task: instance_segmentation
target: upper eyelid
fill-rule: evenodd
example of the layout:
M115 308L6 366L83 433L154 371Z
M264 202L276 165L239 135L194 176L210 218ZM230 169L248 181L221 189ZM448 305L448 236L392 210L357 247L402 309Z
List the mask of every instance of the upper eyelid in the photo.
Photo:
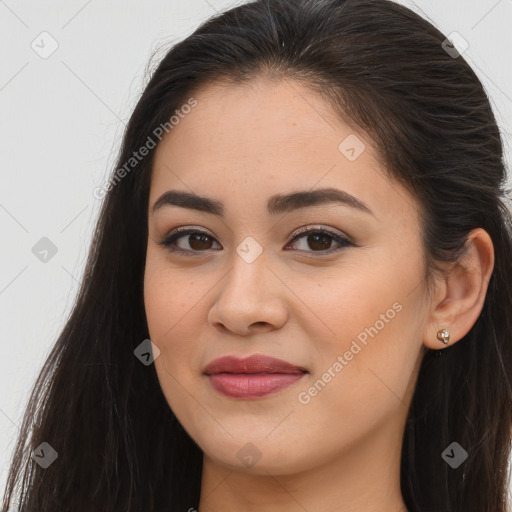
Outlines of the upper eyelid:
M306 224L294 229L286 238L294 237L309 231L323 231L349 239L352 239L347 233L332 227L319 224ZM188 232L196 231L216 239L218 238L209 231L204 228L193 225L186 225L184 226L179 226L168 231L164 238L176 235L183 231L183 235L192 234Z
M292 242L313 232L319 232L326 233L335 239L337 238L345 240L348 244L356 245L351 237L345 233L338 230L334 231L336 228L327 227L320 224L307 224L298 228L297 228L287 237ZM203 234L212 238L220 245L223 246L217 239L217 237L204 229L193 225L191 226L180 226L171 230L168 234L163 237L163 242L160 243L163 245L171 239L174 244L179 238L188 236L197 233ZM204 251L196 251L200 253Z
M293 238L297 236L301 235L310 231L320 231L330 233L347 239L351 239L347 234L335 228L329 227L324 226L319 224L308 224L295 229L289 236Z
M352 238L345 233L330 227L326 227L322 225L315 224L311 225L307 225L297 228L287 237L292 241L299 237L314 231L323 232L345 239L350 242L352 242ZM171 230L163 237L164 241L171 238L176 239L196 233L204 234L214 239L219 243L216 236L207 231L202 228L198 228L194 226L181 226ZM182 236L178 236L181 232Z

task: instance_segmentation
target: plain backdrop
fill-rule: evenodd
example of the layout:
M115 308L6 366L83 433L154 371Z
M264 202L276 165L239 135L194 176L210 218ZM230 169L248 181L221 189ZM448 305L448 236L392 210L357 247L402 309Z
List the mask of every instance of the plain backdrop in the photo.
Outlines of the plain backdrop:
M203 20L235 3L221 0L155 0L146 2L83 0L54 1L0 0L0 167L1 171L0 216L2 259L0 278L1 349L0 368L0 491L3 495L8 464L31 387L69 312L80 281L100 201L92 195L93 189L104 182L114 163L125 124L146 81L145 69L154 50L187 37ZM464 55L484 84L503 133L508 164L511 160L512 102L512 0L406 0L402 2L428 19L447 35L456 31L470 44ZM51 247L47 262L42 262L33 251L33 246L46 243Z

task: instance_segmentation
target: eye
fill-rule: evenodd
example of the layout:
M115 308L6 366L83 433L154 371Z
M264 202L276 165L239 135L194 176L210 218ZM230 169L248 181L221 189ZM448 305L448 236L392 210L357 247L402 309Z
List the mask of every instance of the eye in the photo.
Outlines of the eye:
M163 240L158 244L164 247L170 252L181 254L187 256L196 256L194 253L202 252L211 249L211 240L215 240L208 233L196 229L188 228L178 228L173 231ZM188 238L182 247L176 246L178 241L183 238L186 239Z
M303 239L302 245L303 247L298 249L305 252L319 252L321 254L337 252L345 247L354 245L349 239L342 235L322 228L316 228L306 227L298 230L294 235L291 242ZM331 245L333 241L338 243L339 247L332 249ZM316 249L312 251L309 251L305 248L310 247Z
M181 254L185 256L199 256L201 253L212 249L212 244L215 239L206 232L191 228L177 228L172 232L163 240L159 244L167 249L169 252ZM295 233L290 243L291 245L298 240L305 239L302 243L303 247L298 249L303 252L308 252L319 253L323 254L336 252L346 247L355 245L347 238L341 235L322 228L310 228L302 228ZM339 247L332 249L332 241L338 243ZM180 239L185 239L179 246ZM306 247L314 249L309 252Z

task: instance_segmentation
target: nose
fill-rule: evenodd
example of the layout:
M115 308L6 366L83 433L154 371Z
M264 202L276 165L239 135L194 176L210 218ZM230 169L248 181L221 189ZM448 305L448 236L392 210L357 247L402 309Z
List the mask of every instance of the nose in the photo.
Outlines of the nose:
M216 299L208 314L208 322L216 328L225 332L229 331L242 336L279 329L286 323L288 316L285 299L285 285L267 265L266 258L261 256L251 263L247 262L237 254L234 254L233 262L231 268L214 289L217 293Z

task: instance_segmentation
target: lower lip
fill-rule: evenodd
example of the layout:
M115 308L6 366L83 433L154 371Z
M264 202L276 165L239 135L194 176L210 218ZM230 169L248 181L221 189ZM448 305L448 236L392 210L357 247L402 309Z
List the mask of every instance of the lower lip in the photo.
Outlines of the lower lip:
M246 374L221 373L208 375L211 384L217 391L227 396L235 398L256 398L265 396L279 391L291 385L301 379L306 373L282 374Z

